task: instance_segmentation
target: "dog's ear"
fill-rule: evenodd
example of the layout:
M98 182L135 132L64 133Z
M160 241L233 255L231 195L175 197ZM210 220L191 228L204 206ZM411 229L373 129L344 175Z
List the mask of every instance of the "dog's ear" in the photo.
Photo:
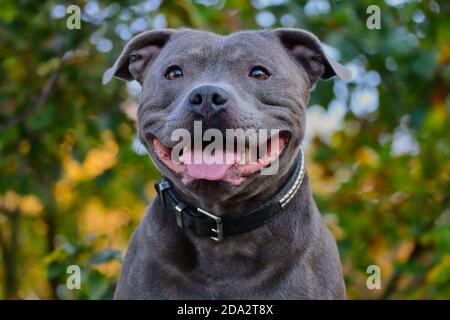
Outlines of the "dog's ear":
M290 28L280 28L273 31L286 49L304 69L307 73L310 81L310 85L313 86L319 78L324 79L328 79L336 75L345 81L351 80L351 74L350 70L333 59L326 55L318 38L313 34L305 30Z
M141 33L130 40L115 63L110 69L106 70L103 76L103 84L107 83L114 77L116 77L127 81L135 79L142 83L142 76L149 62L150 62L156 57L175 31L170 29L163 29L161 30L152 30Z

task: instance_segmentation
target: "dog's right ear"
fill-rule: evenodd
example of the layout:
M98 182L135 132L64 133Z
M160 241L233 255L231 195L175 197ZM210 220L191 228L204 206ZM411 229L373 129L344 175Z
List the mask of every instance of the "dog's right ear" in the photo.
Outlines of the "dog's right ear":
M131 39L125 47L113 67L105 71L103 75L103 84L107 83L114 77L115 77L128 81L135 79L142 84L142 76L148 64L156 57L175 31L170 29L164 29L160 30L153 30L144 32Z
M327 55L323 49L319 40L315 35L305 30L292 28L278 28L273 31L289 54L299 63L306 72L309 78L310 84L312 86L316 83L318 79L328 79L336 75L344 81L350 81L352 77L350 70Z

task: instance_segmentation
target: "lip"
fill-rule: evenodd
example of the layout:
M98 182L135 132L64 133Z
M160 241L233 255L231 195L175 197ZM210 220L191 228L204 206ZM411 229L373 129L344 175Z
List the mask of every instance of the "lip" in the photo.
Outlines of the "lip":
M274 162L281 159L289 145L291 138L291 132L287 131L280 131L278 135L272 135L266 140L267 146L266 154L261 155L257 154L257 159L252 160L247 145L245 159L242 159L243 155L237 157L236 146L234 152L235 154L231 161L224 156L225 164L217 165L214 163L206 165L204 164L196 165L192 155L200 151L201 155L205 155L204 146L202 151L189 150L185 149L182 155L177 161L173 161L171 156L173 147L164 144L156 135L149 133L145 134L146 139L156 159L160 163L173 173L180 177L182 182L186 185L192 181L197 180L224 181L234 185L240 185L247 179L260 173L262 169L268 167ZM274 139L278 139L278 144L274 143L277 149L272 150L272 146ZM186 155L190 156L191 160L186 161ZM231 153L223 151L223 155ZM205 167L207 174L204 174Z

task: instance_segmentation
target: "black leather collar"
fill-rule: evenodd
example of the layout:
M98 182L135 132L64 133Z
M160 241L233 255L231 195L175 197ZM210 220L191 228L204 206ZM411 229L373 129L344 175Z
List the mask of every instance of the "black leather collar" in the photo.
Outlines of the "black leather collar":
M224 236L234 235L249 232L269 222L275 216L282 211L287 204L293 197L301 185L305 171L305 164L303 148L302 147L296 161L293 170L285 184L275 193L271 200L244 216L237 218L220 217L185 202L182 199L173 187L171 181L164 177L162 181L155 184L155 188L165 207L175 214L178 226L182 229L189 230L198 237L208 237L215 241L222 241Z

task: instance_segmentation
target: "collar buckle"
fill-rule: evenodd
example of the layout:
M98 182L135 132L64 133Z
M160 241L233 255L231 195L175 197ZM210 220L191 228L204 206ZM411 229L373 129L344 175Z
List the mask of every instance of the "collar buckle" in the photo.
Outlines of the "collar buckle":
M211 231L216 234L215 238L214 236L208 237L211 239L217 242L221 242L223 239L223 227L222 218L199 208L197 208L198 212L204 215L209 218L213 219L215 221L216 227L215 229L211 227Z

